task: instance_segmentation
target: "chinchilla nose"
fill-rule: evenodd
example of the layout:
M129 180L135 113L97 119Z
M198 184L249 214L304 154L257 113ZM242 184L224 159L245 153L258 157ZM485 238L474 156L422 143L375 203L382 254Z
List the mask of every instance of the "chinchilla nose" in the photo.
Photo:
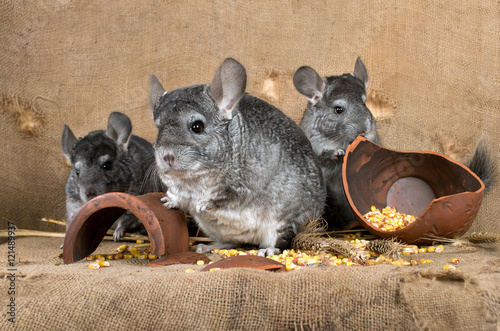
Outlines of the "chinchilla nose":
M164 154L163 159L166 164L170 167L173 167L175 161L175 157L172 153L168 152Z
M86 190L86 195L88 199L89 200L90 200L95 197L97 196L97 191L94 189L90 189Z

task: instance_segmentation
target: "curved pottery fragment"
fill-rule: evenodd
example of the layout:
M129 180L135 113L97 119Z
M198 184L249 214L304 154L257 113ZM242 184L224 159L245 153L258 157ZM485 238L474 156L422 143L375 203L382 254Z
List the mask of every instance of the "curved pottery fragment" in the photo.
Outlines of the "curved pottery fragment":
M75 215L66 232L63 249L63 259L65 264L72 263L84 258L96 250L108 230L118 218L128 211L137 217L145 227L150 239L152 254L161 255L168 253L172 254L189 250L189 243L188 232L184 213L178 210L173 210L166 209L160 199L165 195L161 193L151 193L138 196L133 196L129 194L112 192L98 196L86 203Z
M412 151L393 151L382 147L362 137L358 137L346 150L343 166L343 183L348 202L356 218L369 232L379 237L386 238L394 237L409 244L430 244L435 237L452 238L464 234L468 229L477 215L484 193L484 185L477 175L472 172L465 166L439 153ZM380 209L390 204L401 212L416 216L417 220L404 228L394 231L383 231L366 221L362 215L368 212L372 205Z
M206 266L200 271L210 271L210 269L214 269L241 268L250 268L255 269L272 271L279 272L286 270L284 265L278 262L271 259L259 256L247 255L242 255L240 256L236 256L225 258Z

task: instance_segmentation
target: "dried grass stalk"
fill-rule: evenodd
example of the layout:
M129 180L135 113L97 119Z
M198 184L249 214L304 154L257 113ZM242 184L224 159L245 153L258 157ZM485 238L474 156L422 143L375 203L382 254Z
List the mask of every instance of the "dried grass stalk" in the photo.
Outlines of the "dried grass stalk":
M467 249L477 249L481 247L491 247L498 248L500 245L500 232L473 232L466 236L454 238L447 238L437 237L425 238L427 239L435 241L435 242L448 243L454 246Z
M343 256L349 258L358 263L364 261L365 257L362 251L355 247L345 240L329 237L330 236L325 237L324 231L326 230L327 226L326 222L322 219L316 219L318 220L309 221L303 225L303 229L292 239L291 247L295 250L313 251L316 252L323 251L325 252Z
M378 239L370 241L365 246L366 250L372 251L377 253L386 255L387 256L400 258L398 257L403 253L404 245L397 241L393 238L389 239Z

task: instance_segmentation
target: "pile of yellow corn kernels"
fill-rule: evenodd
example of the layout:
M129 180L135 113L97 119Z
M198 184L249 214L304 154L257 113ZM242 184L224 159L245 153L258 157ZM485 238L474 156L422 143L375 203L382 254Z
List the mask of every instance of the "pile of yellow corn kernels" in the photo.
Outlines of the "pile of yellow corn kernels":
M89 269L98 269L101 267L109 267L109 260L127 259L131 259L133 258L146 260L147 259L155 259L159 258L159 256L152 254L148 244L144 246L148 247L141 251L143 241L137 241L139 245L131 247L127 245L121 245L115 250L113 254L109 254L101 255L103 254L91 255L85 258L90 261L95 260L88 265Z
M408 215L397 211L393 206L388 206L382 209L382 212L374 206L371 206L370 211L362 216L374 226L384 231L395 231L403 228L409 225L415 221L416 217L412 215Z
M353 266L382 264L401 265L415 265L434 262L433 260L423 258L418 260L412 258L408 261L401 259L394 260L390 257L369 251L365 251L367 258L365 262L361 263L357 263L348 258L338 255L334 255L330 253L321 252L317 254L309 252L291 250L284 250L281 254L267 257L285 265L286 271L299 269L303 267L315 265L326 265L339 266L344 265L349 267ZM420 248L414 245L409 245L404 248L402 255L409 255L430 252L442 253L445 248L441 245L436 247L432 246L425 248ZM216 249L211 252L218 254L224 258L239 255L256 255L258 251L254 250L245 251L233 249L228 250L224 249L220 250ZM363 250L368 241L361 239L350 240L351 244L359 249Z
M361 263L357 263L346 257L329 253L323 252L316 253L290 249L291 250L284 250L281 254L267 257L283 264L287 271L300 269L304 267L324 265L349 267L353 266L385 264L407 266L431 263L435 261L429 259L421 258L405 260L403 259L394 259L388 256L365 250L365 247L368 241L360 238L359 235L350 234L343 237L352 245L365 253L365 261ZM139 245L130 247L127 245L121 245L111 254L104 255L100 254L87 256L87 260L92 261L88 266L89 269L97 269L110 266L110 260L127 259L156 259L161 256L151 254L149 247L142 249L148 245ZM406 256L422 253L443 253L445 248L441 245L436 246L420 247L413 245L407 245L403 247L402 254ZM258 250L226 249L215 249L211 252L224 258L241 255L257 255ZM451 258L451 264L444 265L443 270L459 270L455 267L459 262L458 258ZM186 269L186 273L195 272L195 269ZM196 263L200 265L206 264L201 260ZM214 268L209 271L214 271L219 270L219 268Z

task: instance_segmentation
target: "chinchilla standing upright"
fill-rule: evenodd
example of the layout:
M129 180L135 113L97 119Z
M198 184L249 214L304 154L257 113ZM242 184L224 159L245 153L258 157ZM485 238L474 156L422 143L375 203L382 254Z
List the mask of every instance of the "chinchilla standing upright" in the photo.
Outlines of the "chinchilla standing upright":
M306 110L301 121L300 126L310 140L315 153L319 160L326 183L327 191L327 197L324 218L328 223L330 228L335 230L348 229L359 224L350 209L344 192L342 180L342 169L343 157L347 148L358 136L362 136L375 143L379 143L375 120L372 114L365 104L368 81L368 76L366 68L358 56L353 74L346 74L321 78L315 70L307 66L300 67L294 75L293 80L296 89L309 100Z
M122 192L134 195L138 195L156 191L161 191L165 189L155 172L154 149L150 143L139 137L131 134L132 126L130 119L124 114L117 112L112 112L109 117L107 131L99 130L90 132L83 138L77 139L69 127L65 124L62 137L62 148L63 152L71 164L71 169L66 186L66 218L68 227L74 215L83 205L96 196L110 192ZM116 221L112 228L115 228L114 237L115 241L121 239L126 231L145 231L142 223L134 216L127 212Z
M159 132L154 144L159 175L168 188L164 202L167 208L180 208L190 213L204 233L217 243L211 246L200 245L197 251L202 252L214 248L231 248L247 244L259 246L259 255L271 255L287 247L302 223L309 219L315 219L322 214L326 193L321 170L308 140L298 126L281 111L264 101L245 93L247 76L244 67L234 59L227 57L219 68L211 84L190 86L166 92L155 76L151 77L150 100L153 110L154 120Z

